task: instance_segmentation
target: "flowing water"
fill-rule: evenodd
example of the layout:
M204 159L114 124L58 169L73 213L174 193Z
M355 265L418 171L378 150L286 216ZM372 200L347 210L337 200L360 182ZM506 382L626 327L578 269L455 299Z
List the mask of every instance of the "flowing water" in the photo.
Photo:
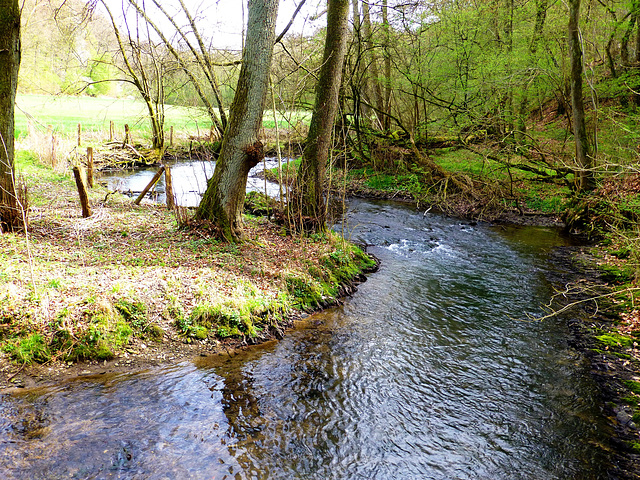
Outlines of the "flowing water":
M344 305L309 317L280 342L272 342L232 356L224 355L141 373L76 379L56 386L1 395L0 400L0 468L1 478L254 479L606 479L606 431L595 401L597 393L582 358L567 346L565 320L532 321L527 315L537 315L552 292L545 279L546 255L553 246L566 242L555 229L475 226L390 203L352 201L345 231L382 260L382 266Z

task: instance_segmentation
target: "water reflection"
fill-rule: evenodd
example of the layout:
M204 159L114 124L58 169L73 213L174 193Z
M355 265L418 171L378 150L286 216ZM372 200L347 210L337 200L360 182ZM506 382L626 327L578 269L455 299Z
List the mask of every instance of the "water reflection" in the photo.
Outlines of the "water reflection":
M390 204L363 201L352 203L353 238L367 244L383 260L382 269L361 286L359 293L343 306L313 316L283 340L231 356L224 355L153 372L79 380L51 388L3 396L0 405L0 470L6 478L155 478L358 479L593 479L606 477L605 431L594 398L597 394L583 361L563 340L567 333L562 319L542 322L523 321L527 313L536 314L551 292L544 279L544 251L562 240L554 230L528 229L513 231L469 225Z
M171 164L172 180L172 186L177 206L193 207L198 205L207 186L207 181L213 174L215 166L215 161L188 161ZM150 167L131 170L104 172L100 173L100 179L106 181L109 189L138 194L144 189L157 171L159 167ZM279 198L279 186L271 182L266 182L258 175L264 170L265 164L267 169L276 168L278 163L276 159L268 158L250 170L247 182L247 191L265 192L265 188L268 195L274 198ZM166 192L165 177L162 176L149 196L160 203L166 203Z

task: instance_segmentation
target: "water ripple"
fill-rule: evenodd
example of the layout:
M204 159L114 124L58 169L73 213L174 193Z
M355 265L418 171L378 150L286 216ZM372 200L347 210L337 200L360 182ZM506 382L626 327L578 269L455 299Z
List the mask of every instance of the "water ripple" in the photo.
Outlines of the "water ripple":
M597 445L604 441L593 399L596 393L581 359L563 343L566 332L562 319L541 323L522 321L529 314L536 314L551 292L543 277L544 262L540 252L559 240L550 231L502 232L383 203L355 202L350 223L357 226L352 235L383 260L382 268L360 287L360 292L342 307L315 315L313 325L303 326L277 344L237 355L140 374L76 381L53 388L2 397L0 404L0 469L6 478L67 478L412 479L528 479L602 478L607 459ZM538 245L527 244L539 237Z

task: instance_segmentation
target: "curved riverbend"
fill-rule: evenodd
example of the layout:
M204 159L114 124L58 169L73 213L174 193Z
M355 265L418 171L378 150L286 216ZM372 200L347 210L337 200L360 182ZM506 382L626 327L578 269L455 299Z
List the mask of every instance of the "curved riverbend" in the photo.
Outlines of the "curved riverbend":
M551 293L545 279L545 255L549 248L564 241L555 230L528 228L498 229L487 226L472 226L389 203L353 201L346 229L353 240L370 245L369 251L382 259L382 266L345 305L314 315L281 341L272 342L232 356L213 357L152 372L80 379L53 387L2 396L0 414L0 469L7 478L76 478L443 479L532 479L603 478L607 468L604 422L595 408L596 390L581 357L567 347L564 320L527 321L527 314L536 315Z

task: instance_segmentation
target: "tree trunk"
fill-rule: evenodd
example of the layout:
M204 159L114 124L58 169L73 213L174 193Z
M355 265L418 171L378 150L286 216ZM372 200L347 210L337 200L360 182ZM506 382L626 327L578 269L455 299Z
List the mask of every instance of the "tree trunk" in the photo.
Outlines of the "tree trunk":
M2 232L14 229L22 224L22 217L19 210L16 196L14 170L14 108L21 54L20 43L20 12L18 0L6 0L0 3L0 163L0 227Z
M593 189L595 185L593 171L594 164L587 134L582 88L583 78L582 52L579 31L580 0L569 0L569 23L568 27L569 41L569 48L571 60L571 93L573 117L573 126L576 150L576 159L579 169L576 173L576 184L578 191Z
M384 96L384 109L385 115L383 127L386 132L390 131L391 123L391 77L390 26L388 16L388 0L382 0L382 25L384 37L384 79L385 83Z
M338 103L338 97L342 79L343 65L346 48L349 0L328 0L327 29L322 65L316 87L316 100L300 168L298 174L297 185L300 204L296 206L301 215L310 219L310 226L315 229L323 229L325 225L325 216L324 183L328 156Z
M531 42L529 46L530 61L533 65L537 64L537 58L538 46L543 36L547 14L548 4L548 0L536 0L536 17ZM522 97L520 103L518 121L518 129L520 133L520 140L524 142L524 135L527 129L526 122L529 112L528 88L535 79L535 73L527 78L522 90Z
M365 42L365 47L370 57L370 65L373 90L373 104L375 107L375 113L379 124L378 128L383 128L384 118L384 102L380 82L377 58L373 43L373 35L371 23L369 6L368 2L363 2L363 22Z
M196 214L196 219L210 221L219 228L223 237L229 241L239 241L243 240L242 214L246 190L246 183L249 170L263 159L263 146L258 139L269 82L269 77L275 34L278 0L250 0L249 5L248 26L239 79L234 98L230 110L230 116L221 151L214 173L208 185Z

